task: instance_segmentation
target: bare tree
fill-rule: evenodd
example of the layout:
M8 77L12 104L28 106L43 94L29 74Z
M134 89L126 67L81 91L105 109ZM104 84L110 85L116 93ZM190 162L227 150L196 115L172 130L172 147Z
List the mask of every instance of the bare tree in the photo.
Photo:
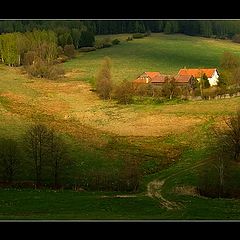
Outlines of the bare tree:
M14 179L20 168L20 160L21 156L20 155L20 151L18 147L18 145L16 141L12 139L7 139L3 138L1 139L0 140L0 164L2 169L2 173L4 180L8 181L11 184Z
M49 164L50 162L51 171L53 175L54 182L54 186L56 189L59 185L60 175L62 173L63 167L65 167L68 165L69 161L69 160L67 157L67 148L65 143L62 138L59 137L54 130L51 130L50 134L49 149L49 155L50 159Z
M109 57L105 57L103 61L100 69L96 77L96 90L100 97L104 99L110 99L111 97L112 87L111 70L111 60Z
M45 125L41 124L38 124L31 126L27 131L25 135L25 139L27 151L29 152L31 157L34 162L35 174L35 182L37 187L41 185L42 181L42 170L44 163L45 163L48 156L48 148L50 137L50 133L48 129Z

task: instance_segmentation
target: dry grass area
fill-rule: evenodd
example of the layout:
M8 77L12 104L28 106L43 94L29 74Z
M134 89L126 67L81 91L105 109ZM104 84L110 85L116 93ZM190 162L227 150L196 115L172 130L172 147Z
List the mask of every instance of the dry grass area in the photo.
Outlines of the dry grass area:
M173 134L178 135L183 133L192 131L213 116L221 122L221 116L234 112L240 102L239 98L210 101L188 102L180 104L170 105L143 105L137 107L133 105L125 106L120 106L113 101L103 101L99 99L96 93L92 92L90 85L81 81L76 81L75 74L81 74L81 71L75 69L67 72L65 78L57 81L53 81L44 79L30 79L19 69L13 69L5 66L1 66L1 75L2 79L0 83L1 88L0 97L7 101L7 107L5 113L10 112L33 120L34 121L39 118L50 126L53 126L61 131L65 131L74 136L83 138L87 142L89 138L100 146L107 143L102 136L106 134L112 136L125 137L134 143L141 141L144 146L144 138L149 137L153 137L158 142L157 138L163 138Z
M43 81L45 82L36 82L29 84L29 87L36 89L41 92L43 96L39 100L39 108L43 107L53 114L58 114L61 119L71 119L82 124L111 134L115 134L121 136L165 136L174 133L181 133L202 122L202 118L196 117L176 116L172 114L140 111L136 111L130 107L119 107L114 103L106 101L106 102L101 101L91 90L91 88L88 84L76 81L72 82L57 83L55 82Z
M197 187L191 186L177 186L173 191L173 192L178 194L181 195L197 196L199 196L199 194L196 188Z

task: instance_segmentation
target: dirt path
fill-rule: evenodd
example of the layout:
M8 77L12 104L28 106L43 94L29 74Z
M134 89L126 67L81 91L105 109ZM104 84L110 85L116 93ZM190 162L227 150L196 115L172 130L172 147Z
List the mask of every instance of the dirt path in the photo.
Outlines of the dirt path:
M173 174L172 174L165 178L161 180L158 180L156 179L148 183L147 188L147 196L158 199L160 203L160 205L168 209L168 210L177 209L183 207L183 204L172 201L170 201L163 197L162 192L163 187L167 180L168 180L171 178L181 174L186 171L188 171L199 167L205 164L205 160L204 160L193 166L177 172Z

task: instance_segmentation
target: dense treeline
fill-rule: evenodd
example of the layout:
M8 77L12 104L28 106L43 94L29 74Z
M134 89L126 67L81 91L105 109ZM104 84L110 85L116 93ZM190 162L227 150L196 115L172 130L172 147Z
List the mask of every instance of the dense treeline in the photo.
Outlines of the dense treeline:
M81 31L85 31L87 30L95 34L106 34L129 33L144 32L148 31L155 32L164 32L169 34L174 33L182 33L190 35L196 35L208 37L216 36L217 37L230 38L240 32L240 20L57 20L6 20L2 20L0 23L0 33L13 32L20 32L33 31L34 29L47 30L52 30L56 32L58 36L63 35L59 38L64 41L68 41L68 44L74 44L77 48L77 43L73 38L78 38Z

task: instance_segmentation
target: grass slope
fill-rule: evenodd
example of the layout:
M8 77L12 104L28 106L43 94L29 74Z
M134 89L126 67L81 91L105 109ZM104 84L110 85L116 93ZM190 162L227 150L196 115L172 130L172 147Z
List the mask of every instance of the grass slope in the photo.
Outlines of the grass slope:
M77 58L64 64L67 69L76 69L80 71L76 79L80 79L86 81L93 82L102 59L104 56L108 56L112 59L113 73L113 79L117 82L124 79L132 80L145 71L159 71L164 74L176 74L180 68L184 68L186 66L188 68L214 68L219 66L220 57L224 51L229 51L240 55L240 45L227 40L218 40L199 37L195 37L178 34L172 35L160 34L158 33L142 39L138 39L128 42L125 41L128 35L116 35L111 37L122 39L120 45L116 45L110 48L101 49L94 52L84 53L80 53Z

